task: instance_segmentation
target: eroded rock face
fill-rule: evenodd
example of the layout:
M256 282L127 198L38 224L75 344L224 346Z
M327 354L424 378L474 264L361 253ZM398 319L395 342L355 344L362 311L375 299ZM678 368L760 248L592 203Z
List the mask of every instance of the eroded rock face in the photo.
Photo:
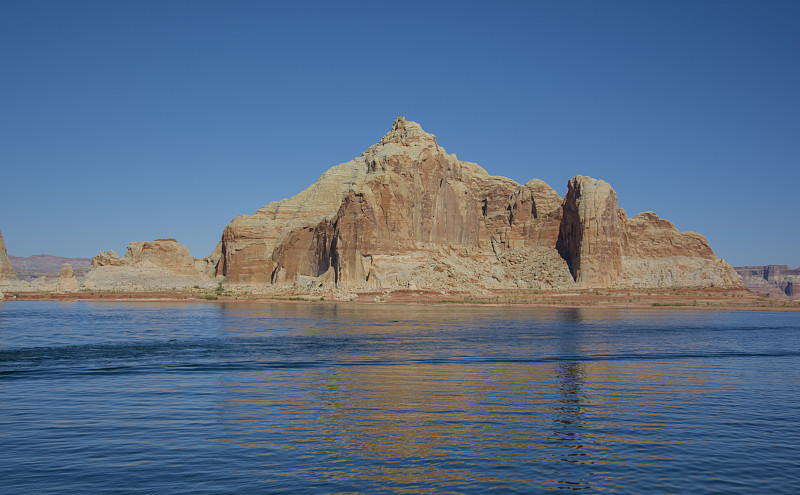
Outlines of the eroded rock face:
M122 264L121 260L115 251L111 250L99 252L92 260L90 266L92 269L104 266L118 266Z
M565 287L712 286L741 285L738 277L725 262L716 258L702 235L678 232L672 224L648 212L630 219L618 208L616 193L606 182L582 176L571 179L564 200L544 182L535 179L523 185L502 177L493 177L476 164L462 161L449 154L417 124L400 117L385 136L356 159L329 170L318 182L294 197L269 204L253 215L236 217L223 233L216 273L225 277L226 283L315 286L331 284L359 289L403 287L468 290L522 287L543 288Z
M156 289L182 287L204 283L209 284L219 260L219 248L203 259L197 259L191 256L189 249L174 239L159 239L149 242L132 242L128 245L125 255L121 258L112 250L100 252L94 257L85 285L91 288L105 288Z
M195 267L195 260L186 247L174 239L160 239L150 242L131 242L128 246L122 261L130 266L157 267L174 276L189 276L194 277L199 276Z
M738 287L742 285L741 279L732 267L723 260L717 259L705 238L696 232L679 232L671 222L659 218L654 212L644 212L630 219L626 217L624 211L620 209L620 216L623 228L621 241L622 253L622 272L617 281L617 286L628 287Z
M225 276L227 283L267 283L271 281L273 268L272 261L273 253L279 240L290 236L292 232L309 224L315 224L333 215L338 211L345 193L351 186L366 175L366 165L363 159L356 159L332 168L322 175L316 183L292 198L270 203L260 209L253 215L242 215L235 218L224 230L219 248L219 262L216 266L216 275Z
M64 263L61 268L56 288L56 292L62 293L67 292L77 292L80 288L79 282L75 276L72 266L68 263Z
M0 233L0 280L16 280L17 278L16 274L8 258L6 248L3 240L2 233Z
M614 285L622 269L622 250L620 245L622 230L615 191L606 182L579 175L569 181L567 194L562 207L563 212L557 244L558 251L567 262L574 279L580 286L599 287L609 287Z
M270 282L274 284L292 283L300 277L323 278L349 287L366 288L407 287L412 284L419 288L458 288L479 282L492 287L516 287L518 278L510 262L500 259L513 245L521 252L553 244L558 230L560 197L545 184L537 180L523 186L503 177L492 177L476 164L460 161L437 144L434 136L424 132L418 124L398 118L389 133L352 163L366 167L364 175L343 192L337 210L319 221L290 232L277 242L269 266L273 271ZM464 270L462 261L444 253L454 249L460 251L471 268ZM552 271L564 271L565 265L559 259Z

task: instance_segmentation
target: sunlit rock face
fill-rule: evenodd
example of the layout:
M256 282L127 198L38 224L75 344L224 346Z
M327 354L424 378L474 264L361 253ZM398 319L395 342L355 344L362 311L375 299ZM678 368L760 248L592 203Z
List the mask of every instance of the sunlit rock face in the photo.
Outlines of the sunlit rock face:
M578 284L586 286L609 287L614 285L622 269L622 224L618 210L616 193L606 182L579 175L569 181L567 194L562 206L563 215L561 221L557 246L561 254L569 265L573 277Z
M716 258L703 235L679 232L671 223L648 212L629 219L617 204L616 192L606 182L579 175L569 181L566 197L562 199L550 186L537 179L522 185L503 177L491 176L477 164L458 160L454 154L447 154L433 135L425 132L417 123L398 118L388 133L359 157L328 170L315 184L293 197L265 205L253 215L237 216L225 229L215 255L205 260L227 284L288 285L315 287L333 285L363 290L404 287L474 291L508 288L739 286L742 281L727 263Z
M121 258L112 250L100 252L92 259L90 271L84 285L88 288L108 289L112 288L138 290L169 289L197 285L212 286L216 267L219 262L221 250L219 246L207 258L199 259L192 257L187 247L172 238L143 242L132 242L128 245L125 255Z
M0 281L5 280L16 280L17 276L14 270L8 257L5 245L3 240L2 233L0 233Z

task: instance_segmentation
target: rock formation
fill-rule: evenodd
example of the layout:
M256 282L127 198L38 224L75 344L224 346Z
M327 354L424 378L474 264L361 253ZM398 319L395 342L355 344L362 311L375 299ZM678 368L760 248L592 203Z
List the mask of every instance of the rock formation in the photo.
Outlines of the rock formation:
M564 200L546 184L536 179L522 186L507 178L491 176L477 164L461 161L449 154L417 124L400 117L382 139L353 160L330 169L315 184L294 197L266 205L254 214L236 217L223 231L215 275L225 277L226 284L295 285L314 287L329 284L360 290L406 287L471 290L523 287L530 288L607 287L740 286L740 278L727 263L716 258L706 240L699 233L681 233L669 222L648 212L629 219L618 206L615 191L605 182L581 176L570 179Z
M0 233L0 281L5 280L16 280L17 278L16 274L9 260L4 242L3 240L2 233Z
M736 272L740 275L746 287L760 294L772 297L781 297L800 298L800 268L792 269L785 265L768 265L766 266L751 266L735 267Z
M131 242L128 246L125 254L122 259L112 250L100 252L92 259L91 268L85 284L88 288L117 288L137 290L167 289L195 285L202 282L209 282L213 277L213 273L218 262L219 255L215 258L197 259L192 257L188 249L176 240L171 239L158 239L151 242Z
M329 169L313 185L291 198L269 203L252 215L238 215L224 230L220 243L209 256L198 260L173 238L131 243L122 259L112 251L100 252L93 260L86 287L146 289L212 284L224 278L225 284L267 291L283 289L369 291L403 288L444 291L453 290L476 292L512 288L561 289L584 287L741 287L741 279L725 261L717 259L704 237L694 232L679 232L674 225L649 211L630 218L618 207L616 193L606 182L579 175L570 180L563 200L551 187L536 178L523 185L503 177L490 176L482 167L450 155L420 125L399 117L389 132L359 157Z
M567 262L574 279L579 285L605 287L614 286L622 269L622 223L618 209L616 193L606 182L579 175L568 182L568 191L563 203L559 235L556 247Z
M68 263L64 263L61 268L57 285L56 292L62 293L67 292L77 292L80 288L79 282L75 276L72 266Z

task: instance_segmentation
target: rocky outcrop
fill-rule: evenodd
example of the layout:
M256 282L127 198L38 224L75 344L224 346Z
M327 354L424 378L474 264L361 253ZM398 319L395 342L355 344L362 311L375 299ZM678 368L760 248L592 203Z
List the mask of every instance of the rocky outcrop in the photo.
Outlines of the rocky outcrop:
M17 276L9 260L4 242L3 240L2 233L0 233L0 281L5 280L16 280Z
M728 263L716 257L706 239L696 232L679 232L672 223L658 217L654 212L643 212L632 218L626 218L624 210L619 210L624 232L621 240L622 256L622 271L617 282L618 287L656 287L660 288L673 287L740 287L742 283L740 277Z
M692 232L679 232L670 221L660 219L654 212L645 212L628 219L624 210L618 208L616 194L606 182L579 175L569 181L567 194L564 201L557 249L566 261L577 284L584 287L653 288L676 287L725 287L742 285L739 277L727 263L716 258L703 235Z
M119 257L116 252L112 250L99 252L91 261L90 268L93 269L105 266L118 266L122 265L121 259Z
M222 237L215 274L234 284L323 286L327 284L359 290L413 286L418 288L476 290L503 288L717 286L741 286L741 280L728 264L716 258L706 240L697 233L681 233L670 223L648 212L629 219L618 206L616 194L608 183L580 175L570 180L564 200L543 181L534 180L522 185L503 177L493 177L476 164L458 160L417 124L400 117L381 140L352 161L334 167L309 188L294 197L269 204L251 216L239 216L226 227Z
M614 285L622 269L622 249L621 245L623 228L617 205L616 193L606 182L579 175L568 182L568 191L562 206L563 211L557 243L557 249L568 264L574 279L579 285L595 287L609 287Z
M781 297L800 298L800 268L792 269L785 265L767 265L765 266L744 266L735 268L736 272L740 275L746 287L760 294L772 297Z
M214 270L219 261L219 255L215 258L213 253L209 257L202 259L193 258L186 247L173 238L168 239L159 239L149 242L132 242L128 245L125 255L121 258L112 250L100 252L92 259L91 269L84 285L89 288L120 288L134 290L165 289L211 283Z
M72 266L68 263L64 263L61 268L58 281L57 283L56 292L62 293L69 292L76 292L80 289L80 285L74 273Z

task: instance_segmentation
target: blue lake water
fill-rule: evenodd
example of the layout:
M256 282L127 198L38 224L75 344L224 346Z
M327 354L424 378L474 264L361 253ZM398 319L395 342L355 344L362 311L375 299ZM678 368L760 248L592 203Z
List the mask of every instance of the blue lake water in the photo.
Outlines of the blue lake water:
M24 302L8 301L0 304L0 491L5 494L149 493L532 493L559 489L617 493L795 493L800 485L800 314L796 313L309 304Z

